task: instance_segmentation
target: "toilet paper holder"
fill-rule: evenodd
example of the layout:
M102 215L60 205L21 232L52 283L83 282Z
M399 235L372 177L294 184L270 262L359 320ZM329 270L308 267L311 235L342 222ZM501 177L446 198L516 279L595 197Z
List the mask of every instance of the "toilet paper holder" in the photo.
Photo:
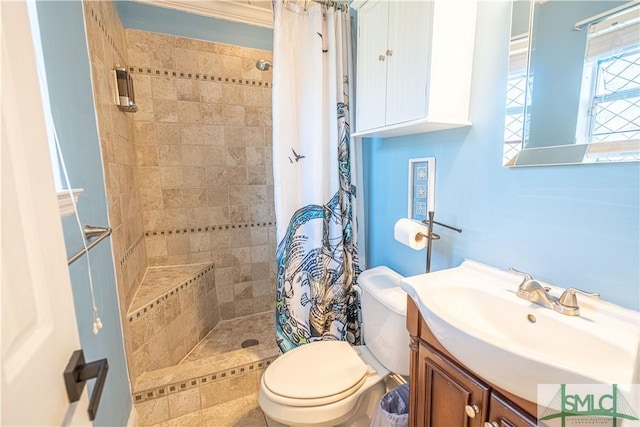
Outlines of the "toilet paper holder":
M427 239L428 240L440 240L441 236L436 233L431 232L431 239L429 239L429 235L424 233L419 233L419 235ZM422 222L426 224L426 221Z
M437 240L441 238L437 233L433 233L433 225L436 224L443 227L457 232L462 234L462 229L438 222L433 219L435 215L434 211L428 211L428 219L422 220L422 223L428 227L428 231L427 235L419 233L427 239L427 245L426 268L426 273L430 272L431 259L432 241Z

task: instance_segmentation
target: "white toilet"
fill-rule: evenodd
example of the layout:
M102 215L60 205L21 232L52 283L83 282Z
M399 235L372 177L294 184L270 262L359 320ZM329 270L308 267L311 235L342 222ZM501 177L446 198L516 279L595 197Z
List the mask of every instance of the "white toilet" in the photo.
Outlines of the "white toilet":
M259 394L259 403L270 425L283 424L289 426L368 426L372 415L380 398L386 391L385 378L391 371L407 377L409 373L409 337L406 327L406 293L399 287L400 275L387 267L381 266L362 272L357 282L362 289L361 306L365 346L352 346L343 341L317 341L294 349L277 358L266 370L261 379Z

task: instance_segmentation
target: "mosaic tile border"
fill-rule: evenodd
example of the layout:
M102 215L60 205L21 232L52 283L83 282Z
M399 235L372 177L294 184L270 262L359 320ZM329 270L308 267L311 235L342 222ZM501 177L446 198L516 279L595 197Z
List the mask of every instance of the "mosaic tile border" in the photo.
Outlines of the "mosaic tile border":
M143 240L146 234L142 233L135 243L126 250L123 256L119 261L120 265L121 266L125 266L124 265L128 259L128 258L132 256L134 252Z
M106 25L102 22L101 18L98 13L94 11L94 10L91 6L90 9L91 15L94 19L109 43L109 44L117 55L121 63L125 63L124 58L111 35L106 31ZM86 2L83 2L83 5L86 5Z
M208 74L191 72L184 72L171 69L133 66L129 66L129 71L134 74L144 74L157 76L185 78L187 79L208 81L226 83L244 85L249 86L272 87L272 83L267 82L220 76L216 76Z
M265 369L279 356L274 356L246 364L211 373L204 376L197 377L169 384L165 386L156 388L149 389L133 393L133 399L136 404L146 401L159 398L196 387L223 380L248 374L260 370Z
M199 279L205 277L208 273L213 271L215 266L214 264L210 264L209 266L200 271L195 275L171 288L166 292L152 301L146 304L142 307L127 315L128 323L132 323L136 320L143 319L146 314L150 314L154 309L164 304L165 301L173 297L179 297L180 290L187 288Z
M144 234L145 237L162 235L183 234L187 234L220 230L237 229L259 227L263 227L276 226L275 222L257 222L255 223L228 224L213 226L195 227L172 229L173 230L150 231L146 231Z

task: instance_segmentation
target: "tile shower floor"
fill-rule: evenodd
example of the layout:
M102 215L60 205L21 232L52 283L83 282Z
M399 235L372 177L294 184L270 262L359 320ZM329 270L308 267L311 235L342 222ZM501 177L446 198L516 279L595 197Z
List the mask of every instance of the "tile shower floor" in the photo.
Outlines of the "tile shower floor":
M277 356L280 352L275 341L274 312L267 312L219 323L183 360L179 365L142 374L136 382L136 390L150 389L162 384L169 384L200 376L207 373L244 365ZM155 427L186 426L220 427L233 426L267 426L264 416L258 405L256 388L253 392L244 396L206 408L196 410L155 424L141 423ZM251 339L258 340L258 345L242 348L242 342Z
M218 325L203 339L181 363L186 363L239 350L246 352L250 352L258 350L272 350L274 355L279 352L275 339L274 312L267 312L223 322ZM245 341L251 339L258 339L259 345L248 347L243 349L241 344Z

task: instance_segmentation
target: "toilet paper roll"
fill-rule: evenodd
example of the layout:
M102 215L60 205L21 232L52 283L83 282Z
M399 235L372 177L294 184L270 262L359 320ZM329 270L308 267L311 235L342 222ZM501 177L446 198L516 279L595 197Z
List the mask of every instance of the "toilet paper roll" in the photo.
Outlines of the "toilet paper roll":
M406 218L402 218L395 223L394 230L394 238L401 243L415 250L420 250L425 248L427 244L427 240L425 236L428 234L428 228L424 225L418 222Z

